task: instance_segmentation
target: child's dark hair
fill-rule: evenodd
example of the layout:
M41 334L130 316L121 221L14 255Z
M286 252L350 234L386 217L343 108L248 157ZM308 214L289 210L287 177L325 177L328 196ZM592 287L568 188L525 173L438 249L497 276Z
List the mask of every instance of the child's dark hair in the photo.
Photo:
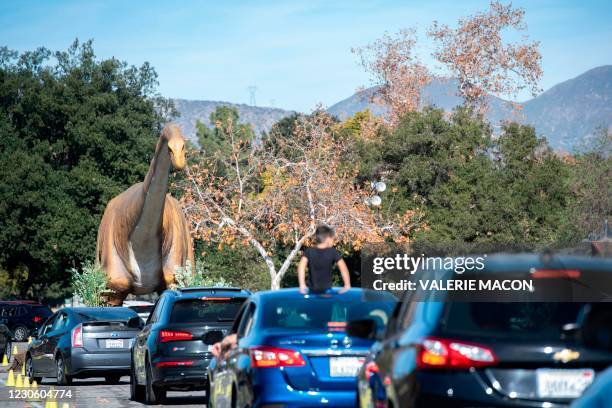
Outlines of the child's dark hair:
M317 244L321 244L323 242L328 238L332 238L336 235L335 234L334 230L330 227L326 225L319 225L316 230L315 233L315 240Z

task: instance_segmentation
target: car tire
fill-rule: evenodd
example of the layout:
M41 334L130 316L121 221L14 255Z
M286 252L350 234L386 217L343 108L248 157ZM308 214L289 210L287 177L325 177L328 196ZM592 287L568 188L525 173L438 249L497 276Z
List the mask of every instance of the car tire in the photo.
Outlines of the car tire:
M137 378L133 362L132 362L130 370L130 399L133 401L140 402L144 401L145 397L145 386L139 385L137 381Z
M29 331L26 326L20 325L13 329L13 339L17 342L22 342L27 341L28 335L29 335Z
M31 381L36 381L39 385L42 380L42 377L36 376L33 367L33 363L32 358L30 354L28 354L27 353L25 363L24 361L25 367L25 371L26 375L30 380Z
M153 385L153 381L152 370L150 363L146 360L145 367L146 374L145 395L145 403L148 405L157 405L163 403L165 399L166 395L166 390L160 388Z
M60 353L56 358L56 379L58 385L70 385L72 382L72 378L67 374L65 360Z
M105 376L105 382L108 384L117 384L120 382L121 376L119 375L113 375L109 376Z

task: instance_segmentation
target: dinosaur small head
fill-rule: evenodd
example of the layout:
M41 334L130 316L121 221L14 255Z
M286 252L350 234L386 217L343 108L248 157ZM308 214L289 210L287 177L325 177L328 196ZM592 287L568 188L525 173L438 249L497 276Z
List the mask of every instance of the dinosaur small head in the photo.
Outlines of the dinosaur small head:
M180 130L176 125L169 124L164 127L163 134L167 142L168 148L173 168L180 171L186 166L185 147L185 140Z

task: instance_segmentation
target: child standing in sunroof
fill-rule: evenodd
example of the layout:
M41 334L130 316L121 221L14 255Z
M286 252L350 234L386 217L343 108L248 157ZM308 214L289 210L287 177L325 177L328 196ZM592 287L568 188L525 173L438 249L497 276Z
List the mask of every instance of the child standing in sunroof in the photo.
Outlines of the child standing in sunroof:
M308 289L315 291L323 291L332 287L332 276L333 266L337 265L340 271L343 282L343 292L351 288L349 271L341 255L334 246L335 240L335 234L333 229L325 225L317 226L315 234L315 246L305 249L298 266L298 275L300 291L307 294ZM308 276L305 275L308 268Z

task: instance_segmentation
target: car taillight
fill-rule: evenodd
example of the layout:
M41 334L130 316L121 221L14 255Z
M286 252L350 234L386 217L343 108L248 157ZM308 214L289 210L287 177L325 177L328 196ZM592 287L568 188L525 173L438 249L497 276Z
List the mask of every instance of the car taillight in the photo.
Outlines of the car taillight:
M460 341L431 337L427 337L420 343L417 361L418 368L464 369L475 367L479 367L490 366L496 364L497 360L492 350L484 346L472 343L467 343Z
M155 364L157 368L168 367L175 367L192 366L194 363L194 361L189 360L187 361L169 361L159 362Z
M379 373L379 368L377 364L375 362L371 361L372 362L367 363L365 367L365 376L366 380L369 380L375 373Z
M42 317L38 316L34 316L32 319L32 320L34 323L38 323L42 321Z
M72 347L83 347L82 328L82 324L79 324L73 329L72 334Z
M294 366L304 366L305 362L300 353L294 350L272 347L260 346L250 348L251 362L252 367L257 368L285 367Z
M165 330L161 330L159 336L159 341L162 343L174 341L181 341L192 340L193 336L190 332L175 331Z
M561 279L565 278L568 279L580 279L581 275L581 271L574 269L535 269L531 271L532 278L537 279Z

